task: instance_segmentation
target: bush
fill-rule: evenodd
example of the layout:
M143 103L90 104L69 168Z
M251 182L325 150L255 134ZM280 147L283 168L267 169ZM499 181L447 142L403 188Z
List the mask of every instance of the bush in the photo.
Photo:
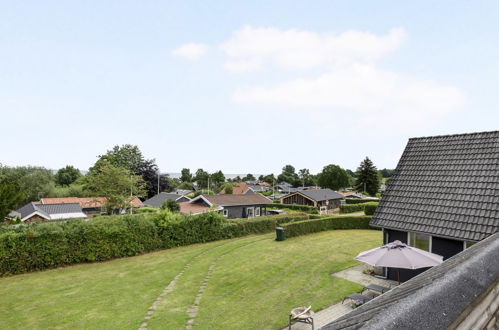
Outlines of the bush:
M312 206L293 204L271 203L266 207L270 208L284 208L305 212L309 214L319 214L319 213L318 209Z
M328 230L345 229L370 229L369 222L372 218L369 216L354 217L352 216L338 216L334 217L327 217L319 219L300 221L282 225L286 230L285 234L287 238Z
M138 214L147 213L158 213L160 210L158 208L150 207L140 207L142 208L134 209L134 213Z
M371 202L379 202L379 201L367 198L361 199L347 199L349 198L345 199L346 204L355 204Z
M344 204L340 206L340 213L350 213L364 211L365 213L368 206L375 209L379 203L377 202L369 202L369 203L349 204ZM372 215L373 213L370 214L366 213L364 214L368 215Z
M369 202L371 203L366 203L365 206L364 211L366 215L374 215L374 213L376 209L379 205L379 203L377 202Z
M17 274L79 263L108 260L114 258L137 255L144 252L253 234L271 232L281 223L307 220L308 214L297 214L257 217L249 219L227 219L215 212L211 212L193 216L189 216L165 210L158 213L146 213L131 215L119 215L95 217L89 220L74 220L15 225L11 226L0 226L0 275Z
M169 199L168 199L161 205L161 209L164 210L168 210L172 212L179 212L180 210L180 206L177 201Z

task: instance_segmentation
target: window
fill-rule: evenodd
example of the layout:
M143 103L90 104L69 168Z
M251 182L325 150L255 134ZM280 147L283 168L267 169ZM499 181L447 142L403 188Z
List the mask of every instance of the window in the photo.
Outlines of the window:
M260 216L260 207L256 207L255 210L255 216Z
M247 208L247 217L249 218L254 217L254 208Z
M228 217L228 209L224 209L222 210L223 214L224 217Z
M413 232L409 233L409 245L426 251L430 252L430 235L423 234L417 233L411 233Z

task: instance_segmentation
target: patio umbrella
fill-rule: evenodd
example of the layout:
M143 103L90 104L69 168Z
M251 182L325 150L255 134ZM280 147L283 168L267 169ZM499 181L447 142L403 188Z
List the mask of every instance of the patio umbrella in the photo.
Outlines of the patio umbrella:
M397 272L398 281L400 284L400 278L399 269L415 269L434 266L443 262L443 257L408 245L397 240L383 246L362 252L357 257L353 258L373 266L396 268Z

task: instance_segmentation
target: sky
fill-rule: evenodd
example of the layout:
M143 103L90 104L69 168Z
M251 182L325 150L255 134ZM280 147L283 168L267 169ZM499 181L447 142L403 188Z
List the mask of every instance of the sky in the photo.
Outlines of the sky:
M230 173L279 173L285 164L318 172L326 165L335 164L354 170L367 155L378 168L394 168L409 137L499 130L499 26L497 1L200 1L0 1L0 163L9 166L34 165L57 169L69 164L86 171L101 154L118 144L137 144L146 158L155 158L162 172L179 172L183 167Z

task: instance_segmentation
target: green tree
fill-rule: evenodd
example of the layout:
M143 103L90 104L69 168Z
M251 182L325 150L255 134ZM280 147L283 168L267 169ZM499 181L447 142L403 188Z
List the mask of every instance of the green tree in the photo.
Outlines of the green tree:
M224 183L225 181L225 177L222 171L220 170L216 172L212 174L211 173L210 179L211 177L211 183L212 183L217 186L218 186Z
M196 181L200 189L208 188L209 173L200 168L200 169L197 170L194 179L194 181Z
M276 178L275 178L274 174L268 174L270 175L260 176L262 177L258 180L271 184L272 184L276 182Z
M166 200L161 206L161 209L165 210L166 209L172 212L179 212L180 210L180 206L178 202L174 200L168 199L170 200Z
M314 185L314 176L310 174L310 173L309 169L305 169L300 169L298 175L300 179L302 186L310 186Z
M76 168L70 165L67 165L67 166L58 170L54 177L56 184L57 184L61 186L68 186L76 181L81 175L80 171Z
M277 178L279 182L286 182L294 186L299 186L300 184L300 179L298 175L296 174L295 169L292 165L285 165L282 170L282 172Z
M41 198L51 195L55 189L52 171L41 167L26 166L16 167L0 166L0 181L9 183L15 186L17 190L22 194L22 198L17 206L18 207L30 202L39 200Z
M338 190L342 188L348 187L350 183L349 178L347 172L338 165L330 164L331 165L324 166L322 172L318 176L318 182L320 186L324 188L328 188L334 190Z
M181 175L180 180L183 182L192 182L193 178L193 175L191 173L189 168L183 168L181 171Z
M171 182L166 174L160 174L154 159L145 159L137 145L126 144L121 146L116 145L112 149L107 151L105 155L100 155L99 158L95 164L90 170L94 168L98 169L103 162L107 162L115 166L127 169L133 173L133 174L141 176L145 183L145 188L147 193L147 197L153 197L158 191L167 191L171 190Z
M0 182L0 223L7 217L10 212L14 210L18 207L19 203L23 201L23 194L19 191L15 185L5 182Z
M256 180L255 176L249 173L250 174L248 174L242 178L242 181L256 181Z
M368 193L369 195L374 196L378 193L380 186L380 182L377 169L372 162L367 156L361 163L356 172L355 190L359 191L363 191Z
M108 212L112 212L116 210L122 210L130 208L131 196L144 197L147 193L145 187L145 183L141 176L134 174L129 170L125 168L116 166L109 162L105 161L100 164L98 169L94 168L84 177L84 186L86 190L93 192L95 196L104 197L108 198L107 208Z

